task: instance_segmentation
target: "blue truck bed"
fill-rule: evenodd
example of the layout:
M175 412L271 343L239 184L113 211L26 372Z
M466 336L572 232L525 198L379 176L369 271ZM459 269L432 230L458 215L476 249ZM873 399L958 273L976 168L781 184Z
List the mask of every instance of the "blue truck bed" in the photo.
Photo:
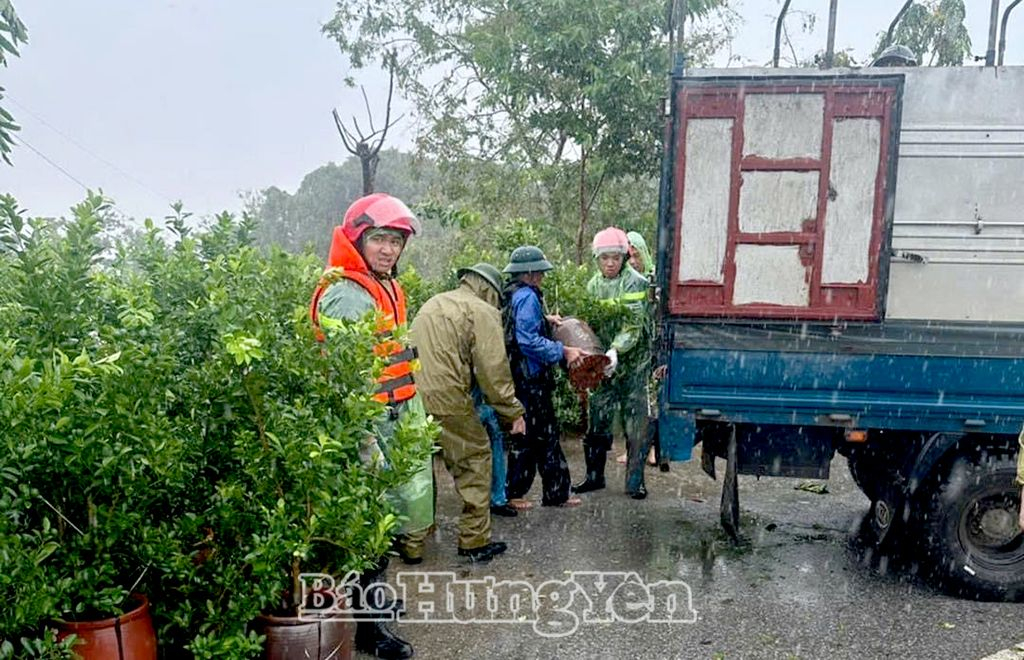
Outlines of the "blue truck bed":
M1024 421L1024 404L1019 385L1024 379L1024 331L1018 326L983 324L882 323L836 326L801 323L745 323L681 322L668 324L668 376L660 394L660 438L663 452L674 461L689 459L700 421L772 425L844 427L858 429L891 429L924 432L976 432L1017 435Z

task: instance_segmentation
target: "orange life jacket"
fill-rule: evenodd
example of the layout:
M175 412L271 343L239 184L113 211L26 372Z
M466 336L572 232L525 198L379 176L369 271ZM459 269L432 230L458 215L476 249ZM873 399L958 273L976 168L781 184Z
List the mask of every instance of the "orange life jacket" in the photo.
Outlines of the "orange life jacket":
M377 381L378 387L373 399L386 404L396 404L412 398L416 392L413 361L417 358L415 348L407 348L393 338L394 329L406 323L406 302L403 290L396 280L388 280L390 287L371 273L364 260L355 247L342 232L340 227L335 227L326 270L320 280L311 300L310 315L318 341L324 341L325 337L319 322L319 302L331 283L341 276L358 284L372 296L376 309L380 312L376 331L380 339L374 349L375 355L386 359L386 366Z

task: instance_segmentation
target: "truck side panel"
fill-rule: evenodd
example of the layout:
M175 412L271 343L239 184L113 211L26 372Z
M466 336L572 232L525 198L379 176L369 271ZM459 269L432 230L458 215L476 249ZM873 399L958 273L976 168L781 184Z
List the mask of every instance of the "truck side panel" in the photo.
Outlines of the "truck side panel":
M668 391L671 405L698 411L711 409L719 411L718 420L803 425L836 423L836 418L853 427L943 431L983 430L987 432L1011 434L1019 431L1024 414L1024 402L1007 390L1006 384L1024 380L1024 360L878 355L843 355L765 351L695 350L677 351L672 357L671 370L682 377L674 378Z
M896 256L890 269L887 319L930 319L1024 322L1024 204L1020 194L1024 172L1024 68L930 67L902 70L906 75L892 243Z

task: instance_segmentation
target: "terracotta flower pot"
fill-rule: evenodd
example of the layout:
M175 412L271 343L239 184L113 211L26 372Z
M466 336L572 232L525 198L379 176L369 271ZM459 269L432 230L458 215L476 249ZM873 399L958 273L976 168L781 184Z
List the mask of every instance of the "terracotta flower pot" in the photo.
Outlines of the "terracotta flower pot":
M136 607L121 616L95 621L57 622L58 639L63 639L73 634L77 636L78 641L72 650L83 660L157 660L157 646L155 634L146 597L142 595L134 595L132 599Z
M269 660L352 660L354 646L355 623L326 616L316 618L308 616L302 618L259 615L253 626L258 633L266 636L264 659Z
M585 355L578 364L569 368L569 379L573 387L581 393L596 388L604 377L604 370L609 362L600 341L588 324L581 320L573 317L568 317L553 329L554 338L565 345L582 349Z

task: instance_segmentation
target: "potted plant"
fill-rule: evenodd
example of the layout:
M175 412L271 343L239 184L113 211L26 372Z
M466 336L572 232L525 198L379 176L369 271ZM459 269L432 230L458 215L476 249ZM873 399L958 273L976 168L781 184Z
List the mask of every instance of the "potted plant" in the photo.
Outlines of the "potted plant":
M164 514L176 488L185 488L187 467L180 461L185 449L165 418L162 386L171 376L173 365L164 352L166 341L145 326L153 321L138 304L130 283L110 278L101 262L104 251L101 235L108 206L103 197L91 195L65 224L25 220L11 197L0 198L0 262L7 284L0 300L0 424L5 428L0 453L0 488L5 506L1 532L6 540L0 573L22 572L33 587L15 593L14 610L21 613L2 632L4 646L23 653L60 653L73 646L76 655L108 658L112 650L127 650L133 658L156 658L156 645L145 596L140 592L152 558L165 550L152 522ZM71 638L59 645L44 624L50 619L59 619L57 639ZM18 628L39 634L20 639Z

